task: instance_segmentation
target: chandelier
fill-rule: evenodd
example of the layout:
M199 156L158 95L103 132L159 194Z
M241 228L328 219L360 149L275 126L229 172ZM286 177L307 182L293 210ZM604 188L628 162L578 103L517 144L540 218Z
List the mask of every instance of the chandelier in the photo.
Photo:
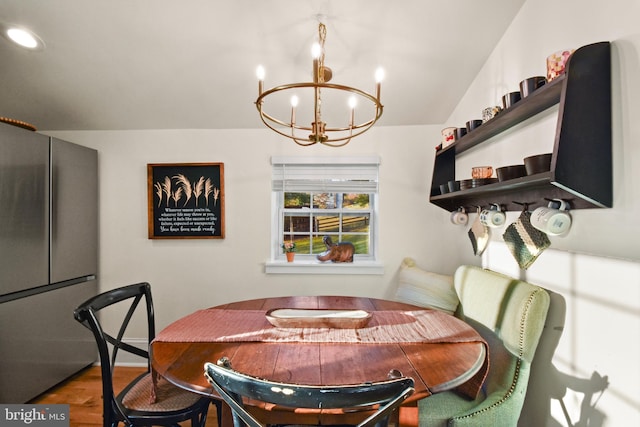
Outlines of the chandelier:
M258 96L255 102L257 109L264 124L271 129L279 134L292 139L300 146L309 146L318 143L334 147L340 147L349 143L352 138L363 133L372 127L382 115L383 107L380 101L380 86L385 73L380 68L375 72L376 88L375 96L356 88L337 84L329 83L332 77L332 70L325 65L325 54L324 47L326 36L326 26L320 22L318 42L312 47L313 65L313 81L280 85L267 90L263 90L265 71L263 67L259 66L257 71L258 83ZM287 119L282 119L270 114L266 110L267 98L276 99L275 94L281 94L286 93L292 95L290 99L290 116L288 106L281 116L288 115ZM324 122L322 117L323 99L323 92L325 96L325 107L329 107L327 100L342 99L348 107L335 108L333 103L330 107L343 119L342 123L336 122L332 126ZM299 94L305 92L313 102L313 109L309 111L310 125L299 124L296 120L296 113L300 99ZM372 111L366 114L366 121L356 122L356 104L363 99ZM339 113L339 109L344 109L344 114Z

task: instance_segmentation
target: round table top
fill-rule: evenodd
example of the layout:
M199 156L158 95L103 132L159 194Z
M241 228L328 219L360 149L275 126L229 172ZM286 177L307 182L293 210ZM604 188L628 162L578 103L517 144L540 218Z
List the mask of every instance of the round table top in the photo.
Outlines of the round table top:
M362 297L328 296L304 296L266 298L230 303L197 312L175 322L159 333L151 346L151 360L153 371L179 387L198 393L208 395L215 394L204 376L204 362L215 362L222 357L228 357L234 369L247 374L275 381L319 385L356 384L386 379L390 370L399 370L403 375L414 378L415 392L407 402L415 401L440 391L457 388L471 396L478 391L486 372L486 350L484 341L469 325L454 317L437 311L398 302ZM321 339L311 342L307 341L244 339L259 329L264 333L272 333L278 329L269 324L266 317L267 312L277 308L303 309L362 310L372 314L374 318L388 312L418 312L435 318L447 328L454 328L466 337L462 340L439 339L434 342L405 342L402 337L396 337L390 342L334 342ZM214 331L217 324L236 331L222 338L208 338L207 330ZM261 322L260 328L245 327L235 319L253 316ZM355 336L367 332L375 334L377 325L356 330ZM203 315L214 316L218 321L212 324L205 323ZM479 381L474 384L473 378L480 376Z

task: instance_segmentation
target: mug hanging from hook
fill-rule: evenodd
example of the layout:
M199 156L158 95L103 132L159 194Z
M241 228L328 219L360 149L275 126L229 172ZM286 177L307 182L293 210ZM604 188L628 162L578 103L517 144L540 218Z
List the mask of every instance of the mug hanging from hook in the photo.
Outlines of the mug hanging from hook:
M466 210L464 207L460 207L455 211L453 211L450 218L451 222L455 225L466 225L468 222L468 213L467 215Z

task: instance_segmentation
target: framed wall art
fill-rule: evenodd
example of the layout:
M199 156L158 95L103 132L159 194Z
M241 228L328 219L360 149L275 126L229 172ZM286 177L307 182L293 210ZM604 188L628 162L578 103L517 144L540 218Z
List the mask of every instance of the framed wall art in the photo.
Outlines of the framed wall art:
M224 202L225 198L224 181L224 163L170 163L166 164L147 164L148 200L148 239L219 239L224 238L225 223Z

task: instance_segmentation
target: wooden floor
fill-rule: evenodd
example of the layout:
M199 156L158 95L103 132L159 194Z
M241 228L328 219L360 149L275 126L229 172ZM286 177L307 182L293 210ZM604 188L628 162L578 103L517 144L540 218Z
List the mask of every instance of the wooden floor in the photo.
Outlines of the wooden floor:
M100 367L92 366L82 371L61 384L49 390L30 402L34 404L70 404L70 427L79 427L102 426L102 390ZM120 390L140 373L144 372L144 368L132 367L118 367L114 379L114 388ZM206 425L217 427L215 406L211 405ZM183 426L190 426L190 422L185 422Z

